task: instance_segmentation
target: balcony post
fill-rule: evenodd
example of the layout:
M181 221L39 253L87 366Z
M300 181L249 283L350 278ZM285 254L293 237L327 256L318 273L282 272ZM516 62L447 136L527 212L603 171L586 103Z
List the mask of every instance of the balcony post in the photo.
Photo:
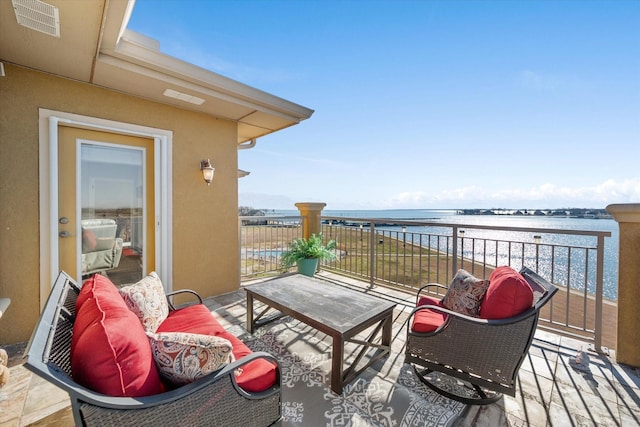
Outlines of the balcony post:
M619 267L618 290L618 312L616 358L617 362L634 367L640 368L640 327L640 286L638 286L638 277L640 277L640 204L611 204L606 209L619 224Z
M300 216L303 217L303 238L308 238L313 234L318 234L321 230L321 213L326 204L327 203L302 202L294 204L300 212Z

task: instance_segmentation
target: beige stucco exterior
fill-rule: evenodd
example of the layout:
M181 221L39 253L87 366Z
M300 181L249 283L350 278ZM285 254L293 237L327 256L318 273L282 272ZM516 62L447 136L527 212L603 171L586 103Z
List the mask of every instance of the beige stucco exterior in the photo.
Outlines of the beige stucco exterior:
M5 76L0 78L0 295L11 298L11 305L0 320L0 345L27 340L39 315L40 305L40 264L40 222L47 220L39 215L39 187L47 184L48 177L39 175L39 108L47 109L172 131L172 219L172 281L174 289L191 288L205 296L227 292L239 287L237 220L237 124L231 121L128 95L99 87L5 63ZM200 160L210 158L216 170L213 183L208 187L204 182L199 168Z
M318 202L301 202L294 204L300 212L300 215L303 219L303 236L306 240L313 234L318 234L321 230L321 217L322 211L326 205L326 203Z
M615 204L607 206L607 211L613 215L615 220L619 223L619 268L618 291L618 324L616 354L617 362L640 368L640 311L638 307L640 300L640 286L638 286L638 277L640 277L640 204Z

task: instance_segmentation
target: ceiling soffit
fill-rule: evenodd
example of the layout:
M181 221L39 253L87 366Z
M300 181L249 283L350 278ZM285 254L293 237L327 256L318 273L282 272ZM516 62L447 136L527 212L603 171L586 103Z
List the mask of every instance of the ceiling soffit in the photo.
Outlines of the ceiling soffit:
M96 63L93 82L99 85L165 103L178 105L184 108L202 112L235 121L255 111L255 107L239 104L233 98L210 89L205 92L204 88L169 75L106 55L101 54ZM170 89L198 96L206 100L203 104L197 105L164 96L165 89Z
M68 1L47 1L59 10L60 38L45 34L18 24L11 0L2 0L0 4L0 60L14 63L53 74L87 82L90 81L93 63L101 33L101 26L103 15L104 0Z
M144 96L163 102L169 101L163 94L166 89L170 89L196 96L205 100L203 104L195 108L184 101L169 102L180 106L248 124L261 130L250 137L257 137L296 124L310 116L313 111L304 107L196 66L161 53L155 49L155 45L148 46L150 40L127 29L113 52L102 52L97 61L93 83L110 86L118 85L118 89ZM134 74L125 79L120 79L119 73L114 73L114 69L104 74L100 68L105 63ZM141 79L156 80L156 84L149 80L145 86L135 80L135 74ZM140 93L143 87L151 90Z
M238 142L244 142L296 124L312 115L312 110L294 103L204 69L161 53L157 41L125 29L135 1L86 0L82 1L46 0L50 4L59 8L60 26L60 39L18 25L10 1L0 1L0 60L14 63L54 74L87 82L129 94L231 120L238 122ZM167 88L204 99L201 106L163 95Z

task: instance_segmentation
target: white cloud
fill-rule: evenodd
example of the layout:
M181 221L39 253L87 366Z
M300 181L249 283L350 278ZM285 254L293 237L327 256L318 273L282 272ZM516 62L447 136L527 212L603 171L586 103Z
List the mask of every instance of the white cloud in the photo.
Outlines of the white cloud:
M300 201L298 200L292 200L290 197L282 195L267 194L251 193L239 193L239 206L243 206L258 209L274 209L289 210L296 209L294 204Z
M570 187L547 183L526 189L510 188L492 190L476 186L446 189L431 194L423 191L403 192L387 197L372 196L368 199L362 199L373 193L363 191L358 197L347 198L333 193L330 189L327 194L318 194L303 200L294 199L289 195L253 193L239 193L239 205L268 209L295 209L295 203L303 201L318 201L327 203L329 209L409 209L413 208L432 209L477 208L509 208L540 209L570 207L583 208L605 208L608 204L621 203L640 203L640 178L632 178L620 181L610 179L592 186Z
M568 203L575 202L605 205L611 203L626 203L640 201L640 179L629 179L622 181L616 181L611 179L594 186L588 186L575 188L558 186L550 183L544 184L539 187L531 189L527 191L509 190L506 191L511 197L538 201L543 200L565 201Z
M401 203L419 203L423 201L429 196L424 192L404 192L399 194L395 197L391 199L392 202Z
M472 186L446 190L431 194L423 192L403 192L389 198L383 203L385 208L424 208L503 207L542 208L565 207L585 207L604 208L607 204L618 203L640 203L640 178L633 178L620 181L611 179L593 186L577 187L564 187L549 183L527 189L519 189L515 188L491 190L485 189L478 186Z

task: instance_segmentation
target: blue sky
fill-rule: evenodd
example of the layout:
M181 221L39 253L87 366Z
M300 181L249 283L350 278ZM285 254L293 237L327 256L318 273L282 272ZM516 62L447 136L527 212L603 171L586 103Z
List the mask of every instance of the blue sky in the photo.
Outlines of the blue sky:
M640 0L579 1L407 1L330 1L260 0L219 1L137 0L128 28L160 41L160 51L315 110L311 118L296 126L259 139L254 149L239 151L239 167L252 173L239 181L239 204L256 208L293 209L297 201L325 201L328 209L450 208L511 208L604 207L611 203L640 203Z

